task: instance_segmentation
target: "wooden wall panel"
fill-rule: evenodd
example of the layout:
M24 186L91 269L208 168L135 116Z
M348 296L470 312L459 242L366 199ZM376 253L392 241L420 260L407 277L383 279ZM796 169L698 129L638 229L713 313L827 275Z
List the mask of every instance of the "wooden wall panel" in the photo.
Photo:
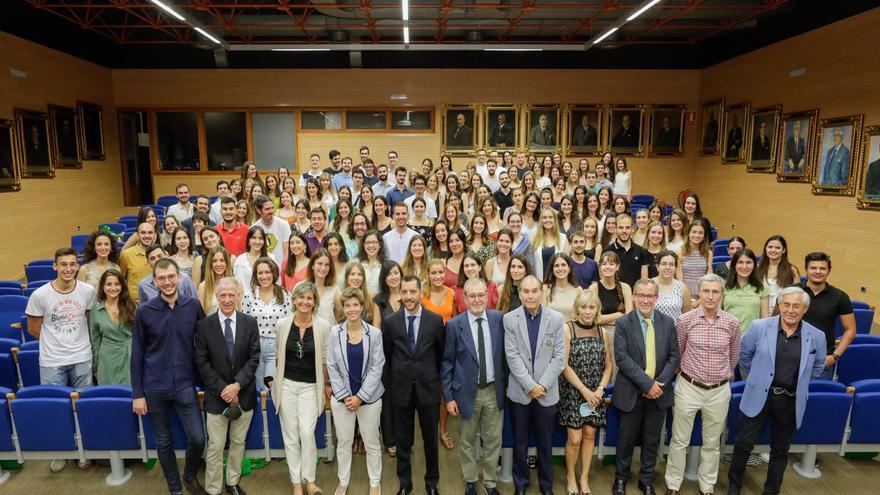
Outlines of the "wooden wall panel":
M778 183L774 175L745 173L745 164L722 165L718 156L697 159L694 170L694 190L700 192L704 210L724 238L734 234L743 236L755 250L760 250L768 236L779 233L786 236L794 263L802 268L804 254L823 249L833 257L831 282L847 291L852 298L880 305L880 266L875 262L876 246L880 244L880 212L857 210L855 197L813 196L809 184ZM701 102L723 97L733 103L751 99L752 108L782 103L784 113L819 108L819 119L864 113L866 125L880 125L880 67L875 50L869 48L877 44L876 26L880 21L880 8L773 45L704 70L701 85ZM806 68L805 76L791 78L788 71L800 67ZM868 292L859 292L863 285Z
M121 107L192 107L233 106L242 108L300 106L385 106L398 104L390 99L390 93L408 94L406 105L415 106L480 102L488 103L681 103L696 111L699 91L700 71L571 70L567 71L484 70L401 70L397 69L343 70L297 70L293 69L246 70L112 70L116 103ZM355 157L361 144L370 146L374 160L383 162L388 150L395 149L406 166L415 167L427 156L439 163L440 138L440 107L435 114L437 132L429 135L353 133L338 134L302 133L298 136L298 159L304 164L312 152L320 153L325 164L330 148ZM691 182L696 142L696 127L688 127L685 157L654 159L635 158L628 161L634 173L634 191L653 194L670 201ZM156 194L170 194L178 181L199 185L192 190L214 192L214 179L173 175L158 175L153 177ZM453 160L455 169L463 168L470 159L464 157Z
M55 249L70 244L70 236L80 228L82 233L89 232L101 222L110 220L126 212L123 207L115 109L110 70L45 47L0 32L0 117L11 118L15 107L46 111L49 103L74 107L78 99L103 105L106 161L85 161L83 169L58 169L55 179L23 179L21 192L0 194L0 211L4 212L0 242L0 279L23 278L23 264L32 259L51 257ZM27 79L10 76L10 68L25 70Z

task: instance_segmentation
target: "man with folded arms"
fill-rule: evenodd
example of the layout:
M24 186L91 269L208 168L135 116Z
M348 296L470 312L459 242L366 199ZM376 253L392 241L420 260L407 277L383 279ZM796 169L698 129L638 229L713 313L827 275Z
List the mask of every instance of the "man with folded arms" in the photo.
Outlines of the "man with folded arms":
M736 317L721 309L725 281L717 275L709 273L699 280L699 306L678 318L676 326L680 357L679 377L675 385L672 432L665 475L668 495L678 495L682 482L686 459L686 450L690 443L694 419L697 412L701 412L703 442L698 476L701 495L712 494L716 483L720 456L720 438L725 426L731 393L728 383L738 362L741 339L740 325Z

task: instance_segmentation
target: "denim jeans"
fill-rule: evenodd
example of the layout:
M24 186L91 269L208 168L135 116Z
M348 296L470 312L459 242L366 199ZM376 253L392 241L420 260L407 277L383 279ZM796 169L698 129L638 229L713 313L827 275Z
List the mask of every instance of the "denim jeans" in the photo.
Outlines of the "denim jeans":
M46 385L58 385L70 387L79 390L93 385L92 378L92 361L90 360L84 362L56 367L48 367L40 366L40 383Z
M192 388L174 392L144 391L149 417L153 426L158 457L170 492L175 493L183 491L172 440L172 410L176 410L186 434L187 444L183 478L189 481L196 478L201 462L206 440L205 433L196 391Z
M277 379L276 372L276 342L274 338L269 339L265 338L260 338L260 358L258 367L255 373L255 378L258 390L264 388L264 377L269 376Z

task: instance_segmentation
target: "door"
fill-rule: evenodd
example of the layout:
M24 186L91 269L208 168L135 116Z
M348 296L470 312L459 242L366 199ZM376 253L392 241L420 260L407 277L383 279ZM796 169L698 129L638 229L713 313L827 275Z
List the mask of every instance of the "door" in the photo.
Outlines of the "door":
M149 156L149 138L146 112L138 112L124 111L119 114L120 130L120 142L124 200L125 206L136 206L144 204L150 204L154 203Z

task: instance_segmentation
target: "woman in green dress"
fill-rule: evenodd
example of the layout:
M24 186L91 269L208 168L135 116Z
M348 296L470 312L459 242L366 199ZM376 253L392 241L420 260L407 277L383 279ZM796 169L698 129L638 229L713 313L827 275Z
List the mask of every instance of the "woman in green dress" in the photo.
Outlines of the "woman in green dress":
M90 329L92 352L92 364L99 384L131 385L130 367L132 340L132 328L136 307L131 298L124 278L118 270L108 269L100 278L98 289L98 303L91 309L90 320Z

